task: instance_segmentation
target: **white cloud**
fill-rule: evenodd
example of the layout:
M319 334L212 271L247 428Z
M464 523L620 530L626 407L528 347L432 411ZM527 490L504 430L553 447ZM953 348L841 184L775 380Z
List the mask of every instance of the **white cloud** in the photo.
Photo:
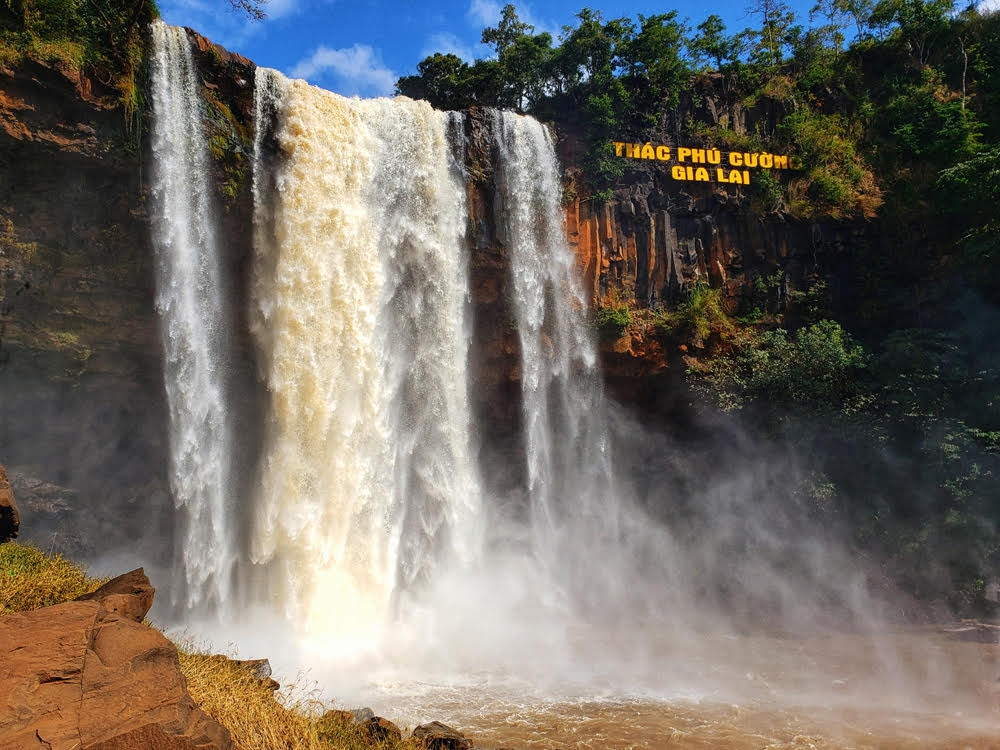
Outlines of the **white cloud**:
M983 0L979 4L978 8L981 13L987 13L1000 11L1000 0Z
M251 39L264 32L264 24L249 20L244 14L231 9L227 2L221 4L216 0L161 0L159 5L162 19L167 23L191 27L212 41L232 51L237 51ZM275 0L276 3L295 5L300 0ZM271 13L270 3L263 6L266 13Z
M438 53L447 54L454 54L468 63L474 62L477 57L482 58L490 55L490 49L484 45L478 44L473 45L465 43L454 34L450 32L441 32L430 35L420 54L422 58Z
M388 96L393 94L397 76L382 64L379 54L370 46L356 44L350 48L333 49L323 46L318 47L312 55L296 64L288 74L294 78L303 78L322 85L344 95L381 96Z
M284 17L294 15L302 10L303 0L265 0L263 7L268 19L274 20Z
M501 15L501 8L500 4L491 0L471 0L470 6L466 15L469 22L481 28L490 27L495 26L500 19Z
M471 0L470 5L466 13L467 20L479 29L490 27L496 27L501 18L501 5L491 0ZM555 42L562 30L560 25L551 21L542 21L535 16L530 6L525 3L518 3L516 7L517 16L522 22L534 27L534 35L549 32ZM1000 0L986 0L990 2L1000 2Z

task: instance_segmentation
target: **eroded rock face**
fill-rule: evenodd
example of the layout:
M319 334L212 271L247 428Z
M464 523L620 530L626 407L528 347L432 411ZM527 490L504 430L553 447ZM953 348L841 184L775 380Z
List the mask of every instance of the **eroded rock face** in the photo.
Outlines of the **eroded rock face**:
M10 484L4 467L0 463L0 543L16 538L18 534L20 522L19 513Z
M200 710L191 698L179 668L176 648L161 632L140 623L152 602L153 589L140 569L112 581L85 599L0 618L0 748L78 748L82 750L122 750L145 747L166 750L228 750L233 746L227 730Z

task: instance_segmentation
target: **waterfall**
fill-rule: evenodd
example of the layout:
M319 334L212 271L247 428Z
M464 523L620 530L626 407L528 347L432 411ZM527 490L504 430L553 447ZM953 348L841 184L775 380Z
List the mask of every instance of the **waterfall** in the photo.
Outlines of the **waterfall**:
M577 593L591 576L602 539L615 544L619 522L619 500L613 474L607 413L597 361L596 347L586 319L586 303L574 255L566 240L560 197L562 193L557 159L548 129L534 119L507 112L493 112L493 130L499 152L497 210L510 259L514 308L521 350L524 437L534 553L554 577L554 584Z
M154 181L153 189L156 211L153 236L156 253L156 306L161 321L170 435L170 484L175 503L182 512L180 554L186 589L186 603L189 608L228 601L237 546L231 495L231 429L227 406L225 353L228 315L223 298L214 216L211 206L207 147L202 130L201 100L188 37L184 30L157 21L152 24L153 52L152 64Z
M259 117L273 110L282 158L268 186L260 187L256 247L254 333L260 348L270 405L250 549L253 562L268 569L268 601L276 601L309 632L343 648L376 643L393 607L431 581L437 566L478 556L480 494L467 385L469 339L465 185L448 137L448 116L419 101L349 100L270 71L258 70Z
M422 101L347 99L263 68L256 69L253 160L254 238L249 317L260 380L267 392L258 466L239 518L228 495L233 440L228 420L224 335L228 312L221 295L198 93L186 33L156 23L154 68L160 292L170 405L173 488L187 520L180 543L190 608L220 603L230 615L259 606L295 623L301 642L341 652L375 649L393 624L413 625L438 647L462 639L474 662L486 641L508 650L508 633L556 648L580 610L624 604L620 582L639 568L631 549L660 551L667 545L648 530L615 476L610 418L578 270L564 233L559 169L549 131L530 118L494 111L497 234L511 268L509 293L521 350L524 494L485 499L469 382L472 329L464 116L435 111ZM483 606L493 607L495 622L482 617Z

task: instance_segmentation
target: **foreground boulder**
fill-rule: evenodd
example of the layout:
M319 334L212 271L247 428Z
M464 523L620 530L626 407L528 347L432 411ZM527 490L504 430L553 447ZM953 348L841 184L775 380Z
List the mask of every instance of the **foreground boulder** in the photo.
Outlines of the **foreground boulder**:
M13 492L4 467L0 463L0 543L16 538L19 530L19 512L15 502Z
M429 750L472 750L474 744L458 731L440 722L434 721L414 728L412 736L421 742L423 747Z
M391 745L398 744L402 739L402 732L394 723L385 718L376 716L370 707L352 710L330 710L325 713L320 721L321 725L328 724L356 727L366 742L374 746L380 746L387 743Z
M232 744L228 731L200 710L191 699L180 671L176 647L158 631L140 623L151 605L153 589L140 569L112 581L82 600L0 617L0 748L74 748L81 750L231 750Z

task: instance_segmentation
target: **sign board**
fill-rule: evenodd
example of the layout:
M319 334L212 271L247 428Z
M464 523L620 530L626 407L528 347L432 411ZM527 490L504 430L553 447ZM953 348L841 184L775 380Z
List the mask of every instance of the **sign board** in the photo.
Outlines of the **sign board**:
M672 163L670 173L673 180L682 181L715 182L729 184L748 185L751 180L751 169L794 169L799 166L795 157L767 152L741 152L737 151L723 152L718 149L679 147L675 149L671 146L622 142L613 142L616 156L632 159Z

